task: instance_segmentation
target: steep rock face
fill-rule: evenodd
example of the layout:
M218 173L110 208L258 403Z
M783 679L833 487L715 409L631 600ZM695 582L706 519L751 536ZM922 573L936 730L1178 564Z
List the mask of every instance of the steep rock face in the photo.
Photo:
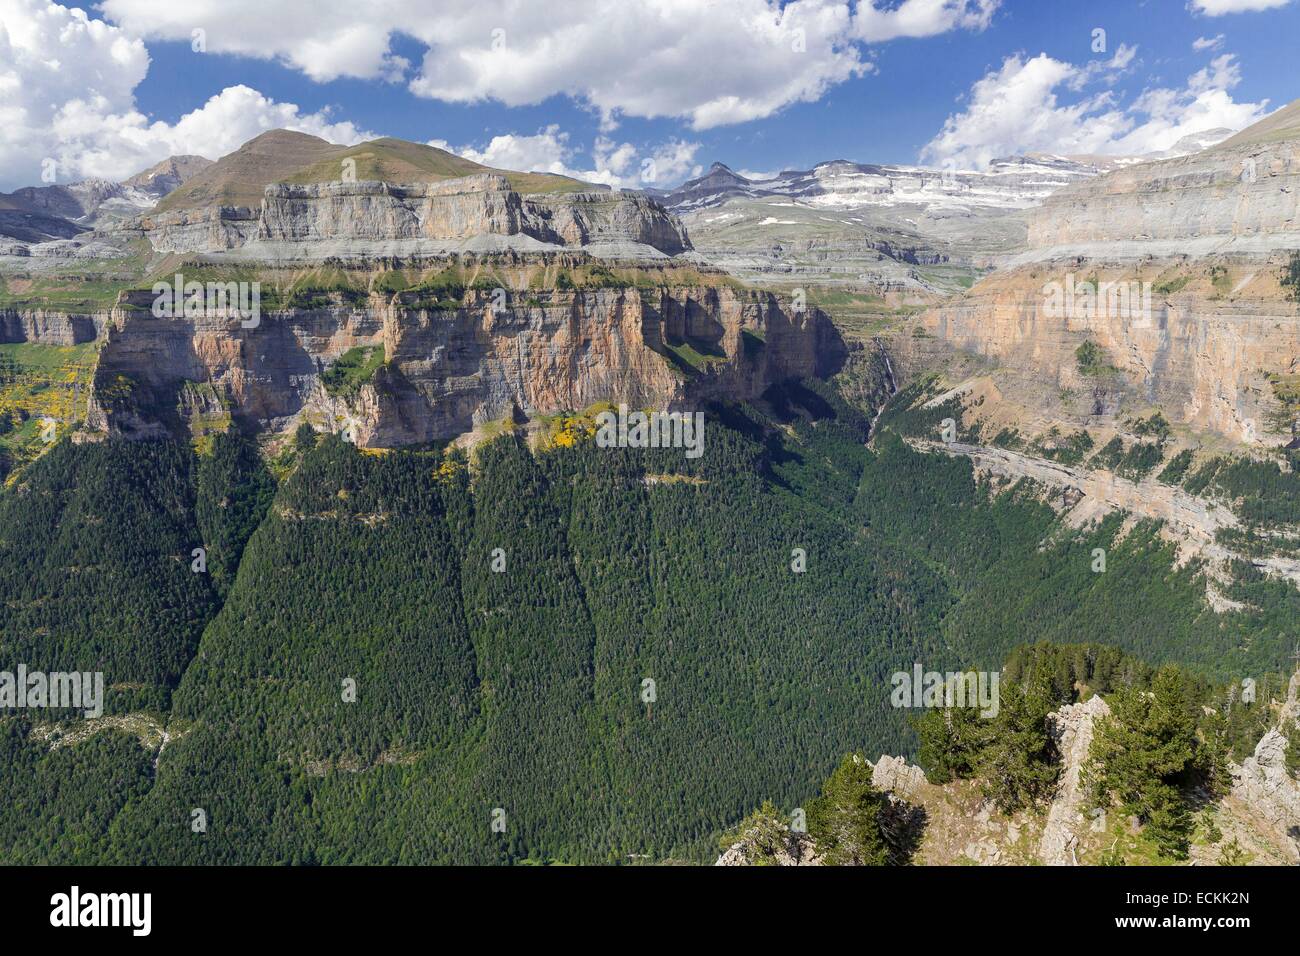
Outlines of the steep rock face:
M483 173L435 183L333 182L298 185L278 183L266 186L260 209L224 206L169 212L143 218L139 224L157 251L218 252L248 246L250 254L261 244L304 244L298 250L310 254L315 243L330 242L360 252L371 251L374 244L419 240L434 245L450 245L484 237L521 237L552 246L576 247L625 243L646 246L671 257L691 248L683 226L657 202L640 195L603 192L577 192L549 195L520 195L503 175Z
M524 206L531 219L536 222L537 238L570 246L586 246L594 243L627 241L649 246L671 256L690 250L691 243L682 224L656 201L640 194L593 192L587 193L528 195L523 197Z
M138 228L150 241L157 252L220 252L241 246L256 236L258 228L258 216L256 211L248 207L236 206L215 206L201 209L172 211L143 216L138 223Z
M1031 394L1034 382L1050 383L1062 392L1095 393L1094 409L1074 409L1076 416L1112 416L1159 407L1170 420L1249 444L1286 445L1299 426L1300 409L1279 399L1272 384L1300 372L1300 308L1280 281L1291 250L1300 246L1297 198L1300 194L1300 107L1299 103L1216 146L1193 155L1124 167L1055 192L1027 215L1029 247L960 298L930 311L921 320L921 329L953 347L983 356L1004 368L1016 394ZM1110 283L1109 291L1093 300L1062 300L1053 290ZM1102 361L1085 376L1075 352L1087 340L1100 347Z
M1186 157L1136 165L1055 192L1029 214L1029 244L1039 249L1082 243L1102 243L1244 237L1298 232L1297 203L1300 199L1300 157L1295 139L1260 143L1249 140L1239 143L1230 142Z
M110 316L108 312L80 314L58 312L47 310L24 310L0 309L0 344L28 342L59 346L70 346L90 342L100 337L110 321Z
M257 233L259 240L316 241L328 239L430 239L457 240L480 234L514 234L522 231L522 202L504 177L484 174L440 183L398 186L385 183L346 182L299 185L276 184L267 187Z
M324 431L351 430L360 445L386 447L451 438L518 411L557 412L607 400L664 409L715 399L744 400L758 396L770 383L788 378L834 374L846 351L828 318L815 309L797 313L775 296L720 287L665 287L651 291L622 288L511 294L504 307L495 308L492 294L470 291L458 308L415 308L407 296L372 296L367 306L288 311L263 316L255 329L219 318L159 319L149 314L146 295L115 309L96 374L90 427L140 438L184 429L186 385L210 388L230 414L253 427L278 430L300 417ZM384 363L350 395L330 395L319 376L347 351L357 346L382 348ZM684 365L677 356L684 343L707 359L698 366Z
M1213 264L1174 266L1175 283L1186 283L1175 291L1155 292L1164 271L1157 263L1139 267L1089 262L1040 263L989 276L959 301L927 312L920 324L927 333L955 347L984 356L1008 370L1083 396L1099 392L1101 414L1158 406L1169 419L1249 443L1276 445L1291 441L1295 414L1275 395L1269 376L1290 376L1300 371L1300 307L1287 299L1278 282L1283 265L1281 256L1261 262L1217 261ZM1150 315L1112 308L1054 310L1049 287L1070 283L1151 283ZM1075 352L1087 340L1102 348L1103 365L1118 374L1085 374ZM1215 287L1215 265L1226 280ZM917 343L902 341L902 349L914 349Z

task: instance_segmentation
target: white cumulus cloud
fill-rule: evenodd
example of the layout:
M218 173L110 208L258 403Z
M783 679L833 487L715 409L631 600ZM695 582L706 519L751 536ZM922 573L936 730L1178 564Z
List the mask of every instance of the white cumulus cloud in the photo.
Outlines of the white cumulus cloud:
M570 145L570 135L553 124L531 135L503 134L495 136L481 149L471 145L453 146L442 140L433 140L428 144L445 149L478 163L502 169L553 173L618 188L636 188L673 185L690 176L698 175L701 168L694 160L700 144L675 139L643 151L629 143L618 143L604 136L598 137L590 150L591 162L585 164L576 160L579 150Z
M686 118L696 130L765 117L793 103L816 100L830 87L874 69L864 44L986 26L1000 0L907 0L886 10L875 0L626 0L545 3L508 0L385 0L361 8L352 0L314 0L306 16L300 0L102 0L106 17L145 39L189 40L201 28L208 52L247 55L281 62L314 78L404 79L416 95L460 104L492 99L512 106L536 104L556 95L568 96L600 113L611 129L619 116ZM418 65L393 53L392 40L399 32L425 47Z
M922 158L938 164L982 169L994 157L1036 151L1063 154L1139 155L1168 149L1184 136L1215 128L1241 129L1267 116L1268 101L1236 103L1230 92L1240 81L1240 70L1232 54L1219 55L1210 65L1189 77L1184 88L1149 88L1125 107L1112 90L1087 95L1085 85L1099 78L1096 69L1076 66L1042 54L1032 58L1013 55L973 85L963 112L949 116L942 129L923 149ZM1062 92L1081 97L1070 102L1062 102Z
M1278 8L1287 5L1292 0L1191 0L1190 6L1195 11L1210 16L1219 16L1232 13L1261 11Z
M894 7L881 7L876 0L863 0L858 5L854 25L855 35L869 42L879 42L902 37L924 37L936 35L956 29L983 30L988 26L1002 0L906 0Z
M706 4L691 0L593 0L588 4L512 5L508 12L495 2L451 3L457 14L443 16L410 88L419 95L451 102L474 102L490 98L512 106L538 103L554 95L566 95L592 108L611 121L620 114L639 117L684 117L697 129L765 117L794 102L816 100L831 86L871 69L862 52L848 37L850 14L847 4L820 0L797 0L781 8L771 0L722 0Z
M149 70L149 57L143 43L118 27L88 17L83 11L40 0L0 0L0 190L40 182L46 160L54 160L58 182L91 177L122 179L173 154L189 153L218 158L264 130L285 126L337 142L354 143L373 135L322 113L304 113L293 103L279 103L244 85L225 88L173 124L150 120L135 107L133 91Z

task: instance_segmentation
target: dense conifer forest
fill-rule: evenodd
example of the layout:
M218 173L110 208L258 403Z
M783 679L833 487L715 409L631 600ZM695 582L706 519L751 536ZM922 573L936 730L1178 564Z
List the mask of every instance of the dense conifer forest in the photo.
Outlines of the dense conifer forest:
M673 449L606 450L589 441L539 452L510 432L465 455L413 450L374 455L304 428L270 473L250 440L228 432L200 455L176 442L59 444L0 492L0 666L104 671L109 703L93 734L73 718L51 739L48 714L17 710L0 717L0 859L21 862L388 864L709 860L721 834L766 800L787 809L821 796L817 814L862 814L845 754L918 753L957 777L988 756L944 755L889 701L890 674L913 667L1024 670L1024 644L1086 645L1036 668L1046 676L1008 712L1007 733L1025 734L1041 707L1070 699L1080 668L1092 684L1147 682L1161 663L1178 662L1201 700L1242 675L1281 672L1291 650L1300 594L1245 567L1228 590L1243 610L1213 614L1196 564L1176 567L1173 549L1147 524L1119 536L1122 515L1070 533L1027 485L994 491L977 483L967 460L917 452L899 434L930 424L887 411L869 447L866 417L823 383L789 384L762 405L711 408L704 456L692 461ZM1049 779L1026 744L1008 804L1032 801ZM844 856L882 859L875 835ZM1227 747L1244 746L1256 727L1223 730ZM1107 571L1093 570L1093 549L1107 549ZM1213 478L1239 488L1246 478L1225 472Z

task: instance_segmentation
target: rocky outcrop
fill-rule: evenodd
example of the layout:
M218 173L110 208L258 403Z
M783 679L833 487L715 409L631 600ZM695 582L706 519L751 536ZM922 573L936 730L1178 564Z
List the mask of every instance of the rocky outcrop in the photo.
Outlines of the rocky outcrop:
M391 254L400 251L447 251L465 243L499 236L551 247L611 247L618 253L642 247L670 257L691 249L683 226L658 203L642 195L595 191L521 196L501 174L482 173L434 183L393 184L373 181L267 185L260 209L225 206L170 212L142 218L140 226L156 250L214 252L242 248L248 256L321 258L327 255Z
M783 832L776 848L772 853L768 865L785 866L823 866L822 858L816 854L816 845L807 834L792 831L787 827L780 825ZM742 839L723 852L715 862L714 866L755 866L756 851L752 844Z
M1081 770L1088 758L1096 720L1111 713L1109 707L1100 696L1094 696L1086 702L1065 706L1048 717L1049 730L1061 759L1061 770L1056 795L1050 807L1039 844L1039 858L1046 865L1079 865L1077 850L1080 828L1090 825L1084 810L1087 801L1081 782Z
M1291 679L1287 699L1280 714L1278 727L1267 732L1257 745L1253 755L1243 760L1240 766L1230 765L1232 780L1232 794L1262 822L1264 828L1287 853L1292 862L1300 862L1300 783L1287 769L1286 756L1289 746L1300 746L1300 703L1297 699L1297 691L1300 687L1300 671Z
M998 813L981 780L954 780L941 785L928 782L923 771L903 758L884 755L872 766L872 784L887 797L880 817L889 844L907 848L898 860L924 865L1097 865L1122 842L1141 831L1134 818L1117 819L1091 808L1083 776L1099 721L1112 713L1104 699L1094 695L1084 702L1066 705L1048 715L1046 724L1061 762L1057 786L1050 805L1005 815ZM1300 861L1300 784L1285 768L1286 736L1277 729L1268 732L1241 766L1229 763L1233 789L1215 801L1212 812L1219 835L1197 830L1187 862L1193 865L1219 863L1229 840L1244 851L1250 864L1265 865ZM770 818L761 821L718 859L718 865L752 865L757 857L787 865L819 864L816 848L804 834L792 834L784 824ZM1280 727L1294 727L1299 708L1300 672L1292 680Z
M904 758L890 755L883 755L872 765L872 786L907 802L918 797L927 783L924 771L919 767L908 763Z
M301 418L322 430L339 431L345 421L363 446L388 447L452 438L511 414L582 409L599 401L625 402L636 407L673 409L717 399L741 401L756 397L775 381L835 373L846 351L828 317L816 310L797 311L779 297L719 285L508 292L501 300L490 291L467 291L458 306L430 307L413 294L373 295L363 304L265 313L255 328L244 328L236 318L153 318L145 293L127 300L113 314L96 373L91 425L102 431L138 438L179 431L185 426L178 398L189 382L213 388L228 412L251 428L278 430ZM320 377L344 353L355 347L381 348L384 362L353 394L329 395Z
M58 346L71 346L94 341L102 335L111 319L109 312L79 314L59 312L48 310L24 310L0 309L0 343L22 343L27 342Z
M1082 767L1088 759L1095 721L1111 712L1103 699L1094 696L1085 702L1065 706L1048 716L1048 728L1060 756L1061 771L1055 796L1046 813L1023 812L1007 817L997 814L976 781L955 781L939 786L928 783L923 770L900 757L884 755L873 765L873 785L884 792L892 805L911 808L912 839L917 844L916 861L930 865L949 865L964 861L992 865L1039 863L1051 865L1079 865L1078 848L1085 832L1091 825L1085 810L1087 800L1080 781Z

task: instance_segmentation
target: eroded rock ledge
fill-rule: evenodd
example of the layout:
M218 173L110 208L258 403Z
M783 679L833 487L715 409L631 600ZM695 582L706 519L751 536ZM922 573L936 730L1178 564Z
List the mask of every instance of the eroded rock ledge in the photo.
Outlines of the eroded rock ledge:
M215 252L240 249L246 257L315 259L350 254L382 255L488 246L501 249L579 248L604 249L623 255L678 255L692 248L682 223L655 200L640 194L596 191L548 194L519 194L501 174L479 174L442 182L399 184L371 181L267 185L259 208L223 206L142 216L138 226L158 252Z
M96 376L87 425L100 433L140 439L184 432L198 419L229 416L251 431L281 431L303 419L322 431L351 430L362 447L393 447L453 438L508 415L580 410L603 400L645 408L679 409L714 400L749 401L777 381L835 374L847 350L829 318L817 309L797 310L776 295L720 285L666 284L652 288L625 286L558 290L467 290L457 304L423 302L413 294L372 292L362 303L265 313L256 328L242 328L237 319L152 317L147 294L127 297L112 313ZM373 374L347 394L327 390L321 376L343 355L356 347L381 350Z

